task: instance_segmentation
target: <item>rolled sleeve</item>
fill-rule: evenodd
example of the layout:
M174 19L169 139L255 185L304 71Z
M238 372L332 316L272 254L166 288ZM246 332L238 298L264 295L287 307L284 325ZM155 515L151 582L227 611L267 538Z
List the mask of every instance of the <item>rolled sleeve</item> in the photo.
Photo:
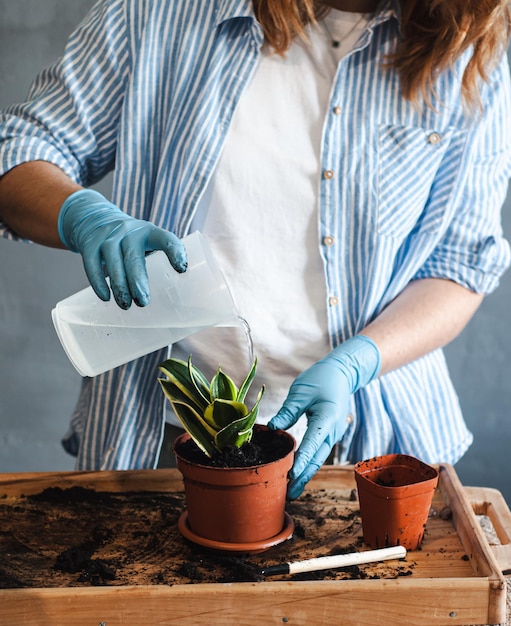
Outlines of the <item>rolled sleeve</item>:
M18 105L10 108L6 113L0 113L0 176L16 166L31 161L41 160L50 162L58 166L69 176L78 182L83 178L79 162L66 147L65 143L60 145L47 130L34 120L29 119L30 115L29 111L30 105Z
M119 117L121 113L130 57L125 29L124 3L106 1L97 3L69 39L63 55L56 63L42 71L31 85L26 102L11 106L0 112L0 176L22 163L39 160L50 162L60 168L77 183L88 186L100 180L114 167ZM17 238L14 233L0 222L0 234L9 238Z
M444 235L417 274L414 279L432 277L450 279L477 293L490 293L498 286L500 278L510 265L511 259L510 246L503 233L501 222L501 210L506 197L511 169L511 92L507 58L491 75L491 80L483 89L483 112L473 122L467 135L456 194L452 198L453 205L448 213L453 216L446 228ZM443 168L450 167L447 161Z

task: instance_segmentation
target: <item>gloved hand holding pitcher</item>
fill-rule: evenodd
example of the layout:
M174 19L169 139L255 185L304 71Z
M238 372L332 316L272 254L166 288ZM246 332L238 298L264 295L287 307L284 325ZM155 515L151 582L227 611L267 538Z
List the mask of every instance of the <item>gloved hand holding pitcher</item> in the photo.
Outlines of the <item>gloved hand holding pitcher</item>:
M204 238L197 232L181 240L170 232L127 215L96 191L84 190L73 194L65 201L59 214L59 234L68 248L81 253L86 273L95 294L88 288L57 304L53 312L55 328L68 355L81 375L94 376L214 324L239 324L235 304L221 271ZM296 378L280 411L269 423L271 429L288 429L306 414L307 430L297 450L288 491L289 498L298 498L307 483L326 460L331 450L345 432L350 396L377 376L381 365L378 348L367 336L359 335L343 343ZM94 328L94 337L85 335L84 328ZM157 250L166 253L158 255L146 255ZM110 302L110 289L114 295L115 302Z

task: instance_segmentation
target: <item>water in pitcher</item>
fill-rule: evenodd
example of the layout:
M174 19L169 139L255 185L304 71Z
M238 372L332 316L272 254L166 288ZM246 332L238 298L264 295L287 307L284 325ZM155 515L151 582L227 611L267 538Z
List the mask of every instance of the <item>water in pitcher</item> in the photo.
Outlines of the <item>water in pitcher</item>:
M82 376L93 376L114 368L126 362L126 354L130 355L129 361L138 358L165 346L175 343L183 338L211 327L203 317L205 323L199 326L176 325L170 326L145 326L140 323L116 325L106 325L87 323L79 318L73 318L72 311L68 310L60 314L56 326L64 348L75 367ZM241 326L245 333L250 365L254 360L254 348L250 326L243 317L238 316L229 322L224 322L221 326Z
M185 337L210 327L208 323L195 327L185 326L143 327L139 325L125 326L103 326L95 324L88 324L61 315L59 319L59 335L62 334L62 342L77 370L84 376L93 376L145 355L160 348L177 342ZM250 327L244 318L239 317L232 320L229 324L225 323L221 326L241 326L244 330L247 340L247 346L250 362L254 360L254 353ZM88 350L82 349L85 344Z
M83 376L94 376L154 351L164 346L175 342L193 333L198 332L207 327L176 327L144 328L137 326L99 326L59 318L58 332L66 351L79 373ZM85 351L82 346L88 346Z

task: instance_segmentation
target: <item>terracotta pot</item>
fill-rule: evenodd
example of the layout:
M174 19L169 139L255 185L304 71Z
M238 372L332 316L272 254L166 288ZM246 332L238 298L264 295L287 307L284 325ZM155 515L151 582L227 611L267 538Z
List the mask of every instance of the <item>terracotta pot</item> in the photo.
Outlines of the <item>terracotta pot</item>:
M288 473L293 463L295 439L285 431L275 431L275 436L285 438L287 452L283 458L261 465L238 468L212 467L194 464L179 454L180 445L190 438L186 433L177 438L174 447L178 468L183 475L187 508L186 514L181 521L180 530L188 538L200 544L217 549L248 551L260 551L291 537L293 529L292 521L285 512ZM254 428L268 430L263 425Z
M413 550L419 547L422 541L435 489L438 482L438 470L411 456L400 454L388 454L357 463L354 468L361 512L364 541L369 547L374 549L398 545L402 545L408 550Z

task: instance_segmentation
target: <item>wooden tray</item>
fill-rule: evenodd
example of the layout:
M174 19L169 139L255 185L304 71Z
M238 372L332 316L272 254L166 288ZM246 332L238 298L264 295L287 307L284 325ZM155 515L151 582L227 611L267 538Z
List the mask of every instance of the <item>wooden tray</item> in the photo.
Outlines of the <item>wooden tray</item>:
M375 578L332 580L292 580L282 577L261 582L138 585L90 587L25 588L0 590L0 623L12 626L58 626L71 623L75 626L113 626L129 624L210 624L264 625L285 623L294 625L337 624L359 626L371 624L433 626L437 625L500 624L506 621L506 584L502 573L511 569L511 514L500 492L494 489L464 488L451 465L441 465L439 481L422 548L406 555L407 575L394 575L387 579L382 569ZM176 470L140 471L0 474L0 506L21 495L38 494L49 487L69 488L78 486L98 491L125 494L136 492L174 493L182 490L181 478ZM356 510L359 506L353 496L355 484L352 467L325 467L318 473L301 499L313 504L334 493L339 509ZM490 518L500 543L494 547L488 544L476 515L484 515ZM270 554L253 557L257 563L273 564L281 561L276 547ZM294 548L300 553L300 537L294 537ZM361 529L352 527L351 532L361 537ZM303 558L310 558L304 543Z

